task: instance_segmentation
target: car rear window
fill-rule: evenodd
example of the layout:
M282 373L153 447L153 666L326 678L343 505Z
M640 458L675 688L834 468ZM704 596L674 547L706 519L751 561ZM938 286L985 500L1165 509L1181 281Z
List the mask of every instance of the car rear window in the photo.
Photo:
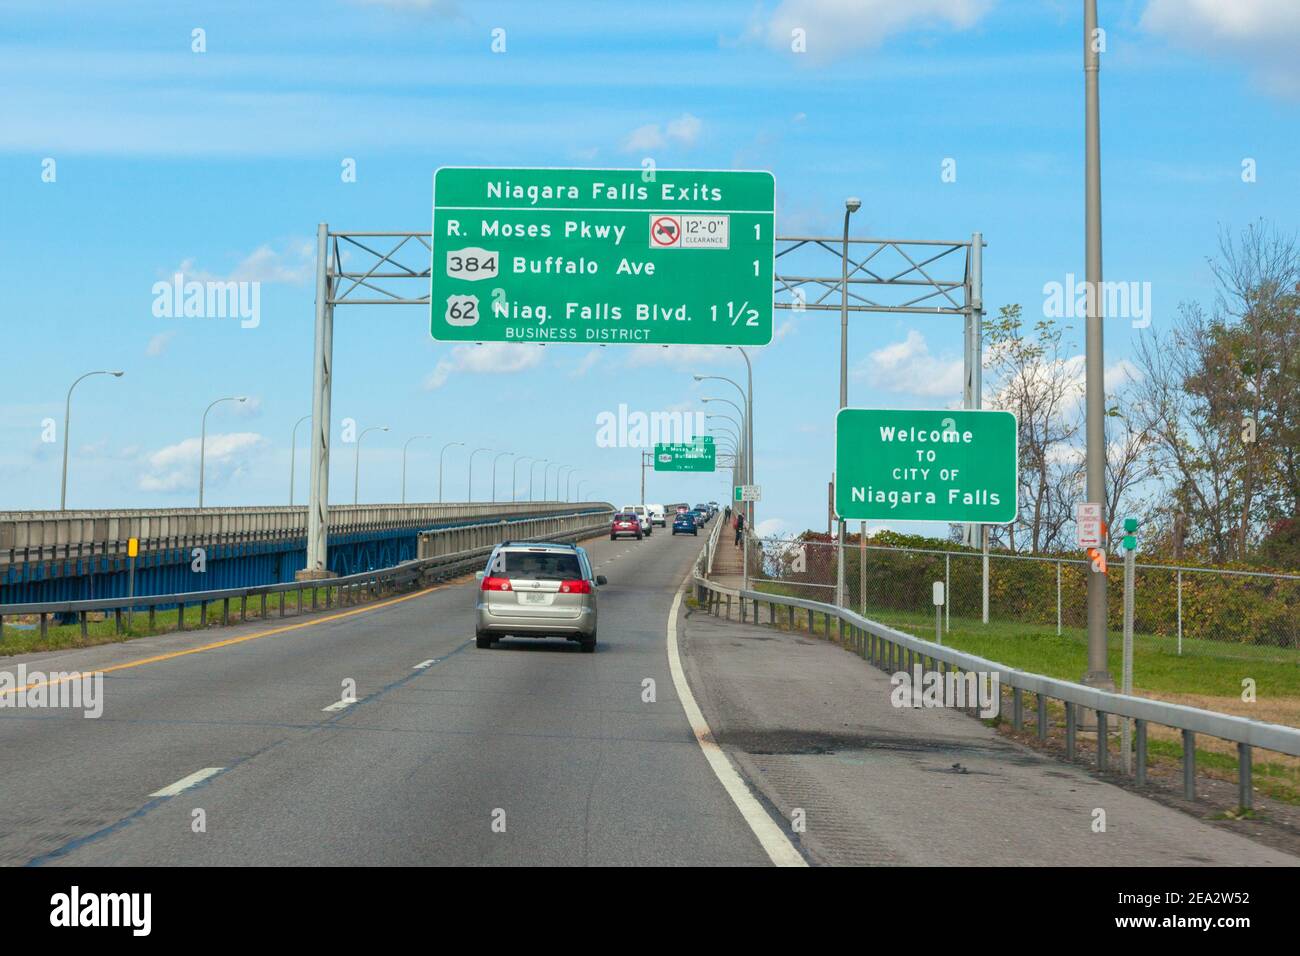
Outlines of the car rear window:
M499 552L488 572L494 576L503 576L513 579L542 579L575 580L584 578L577 555L561 552L503 551Z

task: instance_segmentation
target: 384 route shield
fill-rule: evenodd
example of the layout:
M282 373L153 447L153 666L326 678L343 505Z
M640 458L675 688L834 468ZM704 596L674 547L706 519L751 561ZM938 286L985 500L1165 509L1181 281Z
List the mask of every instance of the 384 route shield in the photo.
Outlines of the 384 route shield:
M431 286L431 334L437 340L590 344L678 344L762 346L771 342L774 262L774 179L770 172L687 170L611 170L442 167L434 175Z

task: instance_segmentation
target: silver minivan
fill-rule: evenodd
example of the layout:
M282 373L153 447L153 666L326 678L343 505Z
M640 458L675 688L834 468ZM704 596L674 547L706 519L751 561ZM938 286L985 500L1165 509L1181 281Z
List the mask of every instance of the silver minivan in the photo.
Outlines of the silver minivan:
M597 639L597 587L606 583L604 575L594 575L586 550L576 545L542 542L505 542L495 547L484 571L478 573L479 588L476 609L476 638L478 647L486 648L502 637L562 637L579 643L583 652L594 652Z

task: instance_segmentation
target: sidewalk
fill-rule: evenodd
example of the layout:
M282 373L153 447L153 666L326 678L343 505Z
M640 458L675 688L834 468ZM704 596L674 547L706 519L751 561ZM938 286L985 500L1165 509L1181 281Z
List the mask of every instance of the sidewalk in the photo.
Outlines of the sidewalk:
M837 865L1097 865L1102 866L1297 865L1298 858L1231 831L1251 827L1250 821L1203 821L1100 780L1083 770L1040 755L1005 738L978 721L952 710L894 708L889 677L833 644L798 633L717 618L697 609L683 616L680 637L686 675L715 736L753 788L788 822L802 809L807 832L790 834L812 862ZM1105 832L1093 831L1100 811L1105 811ZM725 557L720 546L715 571Z
M713 565L713 573L709 576L710 580L724 587L738 589L742 587L743 579L743 548L735 545L735 528L728 522L720 533ZM719 514L713 520L724 521L723 515Z

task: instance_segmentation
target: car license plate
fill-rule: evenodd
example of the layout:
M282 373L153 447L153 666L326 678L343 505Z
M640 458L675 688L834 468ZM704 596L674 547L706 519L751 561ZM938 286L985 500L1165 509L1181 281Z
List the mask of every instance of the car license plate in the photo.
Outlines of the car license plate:
M520 592L519 594L522 603L539 604L546 604L548 595L544 593L536 593Z

